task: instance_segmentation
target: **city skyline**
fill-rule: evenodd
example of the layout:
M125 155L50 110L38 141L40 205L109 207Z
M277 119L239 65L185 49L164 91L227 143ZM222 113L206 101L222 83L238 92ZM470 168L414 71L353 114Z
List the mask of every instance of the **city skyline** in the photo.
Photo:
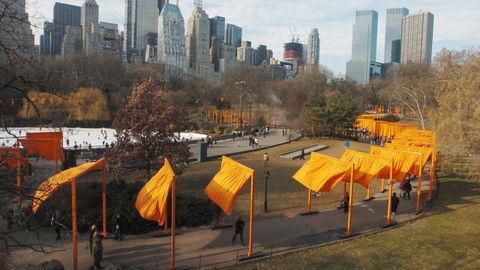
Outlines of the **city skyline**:
M336 74L345 74L345 64L351 56L351 45L352 41L351 28L354 22L356 10L367 9L375 9L379 14L377 48L377 61L384 62L386 9L399 7L399 3L392 1L377 2L364 0L346 4L307 0L294 5L299 12L291 12L292 4L288 1L273 1L267 0L260 3L248 0L239 3L229 0L219 3L206 0L204 4L204 8L210 17L221 16L226 17L226 23L234 24L243 28L243 39L252 41L253 47L262 44L273 50L275 58L282 60L283 44L291 39L289 28L296 28L302 43L307 43L309 30L318 27L322 45L320 51L320 64L326 66ZM428 11L435 15L434 39L433 44L433 57L443 46L452 49L461 49L478 46L480 39L475 33L480 24L474 17L480 10L480 3L474 3L464 0L460 0L452 4L447 1L440 1L433 5L424 1L404 1L400 5L407 7L411 13L416 13L421 10ZM116 23L123 29L125 13L124 1L98 0L101 20ZM34 18L33 23L41 28L44 20L52 21L52 7L56 1L46 0L41 3L35 2L27 4L28 11ZM180 7L183 14L191 14L193 7L193 1L179 1ZM82 5L83 0L66 0L62 3ZM41 30L34 29L36 44L39 44L39 34ZM460 16L466 19L462 20L455 20ZM323 7L319 10L310 7ZM271 8L275 3L275 9Z

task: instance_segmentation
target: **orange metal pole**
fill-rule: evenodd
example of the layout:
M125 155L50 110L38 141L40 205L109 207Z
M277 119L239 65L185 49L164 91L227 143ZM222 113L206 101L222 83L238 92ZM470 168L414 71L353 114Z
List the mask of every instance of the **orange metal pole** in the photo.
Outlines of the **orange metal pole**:
M392 202L393 184L393 159L391 161L390 168L390 172L389 187L388 200L387 219L387 225L390 225L391 223L391 208Z
M311 213L311 191L309 188L308 193L308 203L307 210L307 214Z
M176 204L176 187L175 183L176 181L176 177L174 177L172 182L171 191L171 261L171 269L175 269L176 268L175 247L175 230L176 226L175 221L176 207L175 202Z
M17 142L17 162L16 167L17 173L16 177L17 193L16 200L18 205L20 206L21 202L21 196L20 198L21 190L21 172L20 155L19 142Z
M370 199L371 197L371 181L370 181L368 186L366 199Z
M349 236L351 235L351 223L352 215L353 197L353 191L354 193L353 186L354 167L354 165L353 163L351 167L350 180L350 188L349 205L349 209L347 221L347 231L346 235Z
M106 205L106 165L104 162L103 166L102 177L102 212L103 232L103 237L107 238L107 228Z
M77 201L76 178L72 178L71 180L72 204L72 241L73 249L73 270L77 270L77 257L78 253L77 238Z
M435 168L436 164L435 159L435 153L432 153L431 159L430 170L430 176L429 187L428 200L429 202L432 198L432 193L434 181L435 175L434 177L435 172ZM436 152L435 147L433 148L433 152Z
M164 235L168 234L168 209L166 203L164 207L165 215L164 231Z
M347 183L348 182L344 181L343 194L344 198L345 196L345 195L347 191L346 192L347 187Z
M383 192L385 189L385 179L382 179L381 186L381 191Z
M417 214L420 210L421 194L421 186L422 182L423 168L421 167L423 162L422 161L422 156L420 156L419 159L419 172L417 188L417 195L416 210Z
M249 238L248 255L249 257L252 256L253 252L252 253L253 247L253 224L254 204L254 187L255 175L255 171L253 171L252 174L251 178L250 197L250 215L249 234Z

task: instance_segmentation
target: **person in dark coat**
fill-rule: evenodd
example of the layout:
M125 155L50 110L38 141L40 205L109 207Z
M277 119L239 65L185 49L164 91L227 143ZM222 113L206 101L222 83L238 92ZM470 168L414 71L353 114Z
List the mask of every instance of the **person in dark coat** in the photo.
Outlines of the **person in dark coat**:
M407 196L409 200L410 198L411 200L411 196L412 186L409 179L408 181L407 179L406 184L405 182L403 189L404 187L404 198L403 196L404 200Z
M397 198L397 194L394 192L392 196L391 203L391 211L393 215L393 219L395 222L395 218L397 211L399 203L400 201L398 196Z
M97 230L96 229L96 225L92 225L92 226L89 233L89 243L90 255L93 256L93 248L94 240L94 236Z
M344 197L341 202L340 207L344 209L344 213L347 213L349 209L349 194L347 191L344 196Z
M122 231L124 228L123 220L120 214L117 214L116 220L116 224L114 236L114 240L121 241L123 240L123 236Z
M102 269L101 262L103 258L103 246L102 241L103 237L99 231L96 231L93 238L94 244L93 250L94 264L95 269Z
M305 157L305 154L304 149L301 149L300 161L301 160L305 160L304 155Z
M240 236L241 244L244 245L243 236L243 229L245 225L245 223L242 218L243 217L239 217L235 223L235 233L232 239L232 243L234 243L236 239L237 235L239 235Z

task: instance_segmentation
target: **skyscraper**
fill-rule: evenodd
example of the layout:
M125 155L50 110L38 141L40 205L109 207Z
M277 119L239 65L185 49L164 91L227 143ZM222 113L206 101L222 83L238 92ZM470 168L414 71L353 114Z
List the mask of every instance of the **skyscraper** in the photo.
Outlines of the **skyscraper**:
M124 62L131 62L131 51L134 47L133 38L133 19L134 13L133 15L134 7L133 9L134 0L125 0L125 16L124 33L123 48L122 57Z
M101 39L101 30L99 24L99 7L95 0L86 0L82 6L81 11L82 40L83 44L83 50L86 54L90 54L101 53L102 47L100 39Z
M370 63L376 61L377 25L378 27L378 13L373 10L356 11L356 16L355 23L353 27L352 50L352 55L351 59L347 64L346 74L347 78L354 80L360 84L364 84L368 82L370 77Z
M197 0L191 16L188 20L185 44L186 48L187 64L190 73L195 76L211 81L215 81L214 74L214 66L211 62L209 52L210 46L210 21L208 16L205 11L201 7L201 1Z
M64 38L66 27L67 25L74 26L81 26L80 22L81 12L81 7L57 2L54 6L53 30L52 34L51 51L51 55L58 55L61 53L62 43Z
M392 42L396 40L401 40L402 30L402 19L409 14L409 10L406 8L390 8L392 9L387 9L386 14L386 19L385 42L384 63L389 63L394 62L392 59L392 49L394 49L392 46ZM394 51L395 55L399 52Z
M220 16L216 16L212 18L210 18L210 36L213 37L217 37L222 40L226 39L225 38L225 18Z
M319 65L320 49L320 42L319 33L317 28L313 28L315 29L312 29L309 35L308 44L308 49L307 64L310 65L318 66Z
M267 57L267 46L263 45L259 45L257 48L257 56L256 63L255 63L257 66L262 64L265 60L266 63Z
M228 24L226 25L225 36L225 43L235 45L236 47L240 47L241 46L242 38L242 28L238 26L232 24Z
M62 56L73 55L81 51L82 49L82 28L78 26L75 26L67 25L65 29L65 34L62 43L62 47L61 54Z
M121 55L121 51L122 43L117 24L105 22L100 22L99 25L100 25L101 41L102 53L106 55L110 55L118 57L122 56Z
M44 22L43 33L40 38L40 55L51 55L51 44L53 36L53 32L54 26L52 22L46 22L48 21Z
M0 61L2 61L11 56L10 52L14 51L13 55L20 56L23 58L30 58L33 56L34 48L34 42L31 27L29 20L29 16L26 12L25 0L16 0L14 1L0 1L0 12L1 16L0 37L2 47Z
M187 73L185 40L185 25L183 17L179 7L176 5L170 4L167 0L158 18L158 39L157 46L158 50L157 54L158 62L166 65L165 71L167 78L175 71L180 70L185 73Z
M145 44L147 33L157 33L158 29L158 18L160 13L159 8L159 4L158 0L133 0L132 15L133 13L132 25L133 29L132 33L135 40L134 47L136 51L139 58L144 60L145 52L146 44Z
M211 63L213 63L217 72L220 70L220 60L222 57L222 52L225 46L224 37L225 39L225 18L220 16L216 16L210 19L210 57Z
M401 61L402 64L413 62L416 63L425 63L430 64L432 56L433 29L434 25L434 14L427 12L420 12L420 13L409 15L403 18L402 29Z

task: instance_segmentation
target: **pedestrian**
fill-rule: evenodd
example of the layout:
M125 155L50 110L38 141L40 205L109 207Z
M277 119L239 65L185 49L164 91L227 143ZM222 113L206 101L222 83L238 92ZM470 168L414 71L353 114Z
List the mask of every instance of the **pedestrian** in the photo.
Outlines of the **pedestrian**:
M99 231L97 230L96 230L93 237L93 243L94 241L93 247L94 267L96 269L102 269L101 262L103 258L103 246L102 241L103 237Z
M343 199L342 199L340 204L340 208L343 208L344 209L344 213L347 213L349 209L349 194L350 193L346 192Z
M56 235L56 236L55 240L57 241L61 240L60 229L60 220L59 222L60 216L60 210L54 209L52 212L52 214L50 222L51 226L54 228Z
M412 186L410 182L410 180L407 180L405 184L404 185L404 196L405 194L407 198L408 196L408 199L411 199L411 195L410 195L412 190ZM405 195L404 198L405 200Z
M114 236L114 240L121 241L123 240L123 236L122 232L123 228L123 220L120 214L117 214L116 221L115 231Z
M344 143L344 146L347 148L351 147L350 146L350 142L348 138L347 138Z
M269 157L267 152L265 152L263 156L264 164L264 168L267 168L268 166Z
M254 139L255 145L258 149L259 145L259 139L257 138Z
M397 211L400 200L399 199L397 196L398 195L394 192L391 199L391 210L393 217L393 222L395 222L395 218Z
M305 157L304 159L305 153L303 147L301 150L300 160L305 160Z
M240 216L235 223L235 233L232 239L232 243L234 243L236 239L237 235L239 235L240 236L241 244L244 245L243 236L243 229L245 225L245 223L242 218L241 216Z
M94 236L96 232L96 225L92 225L89 233L89 243L90 255L93 256L93 248L94 240Z

